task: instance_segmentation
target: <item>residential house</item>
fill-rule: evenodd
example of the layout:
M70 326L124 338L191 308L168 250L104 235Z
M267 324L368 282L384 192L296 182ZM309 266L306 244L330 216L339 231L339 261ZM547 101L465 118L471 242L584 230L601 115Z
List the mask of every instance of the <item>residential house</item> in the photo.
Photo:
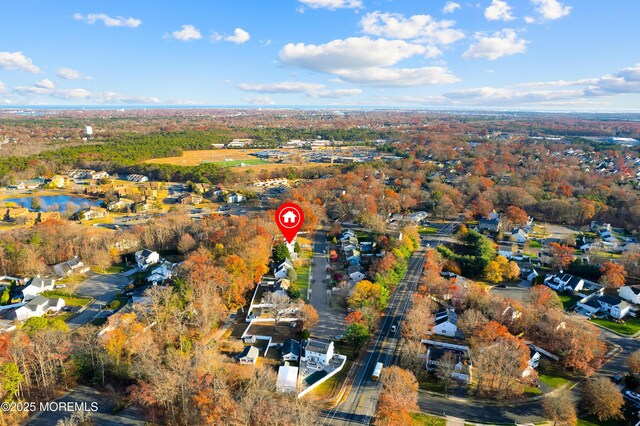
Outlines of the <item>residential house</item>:
M99 207L91 206L91 207L79 210L73 215L74 219L81 221L87 220L91 220L103 218L108 216L108 213L106 209Z
M355 249L351 249L347 251L345 251L345 257L347 262L351 265L359 265L361 260L360 251Z
M576 277L570 274L563 273L560 270L560 273L556 275L550 275L545 278L545 284L551 288L557 291L566 291L577 292L581 290L584 286L584 280L578 277Z
M41 293L45 291L50 291L54 289L55 281L54 279L42 278L38 275L36 277L32 278L22 290L23 300L26 301L33 299Z
M522 244L528 241L528 234L521 228L516 228L512 230L511 235L511 239L516 242Z
M84 263L80 261L77 255L72 258L64 262L62 262L53 266L54 271L58 277L62 278L68 276L86 271L89 268L85 268Z
M33 317L40 317L49 312L59 312L65 305L64 299L58 298L49 298L39 295L30 301L14 310L7 315L7 319L21 321L25 321Z
M293 339L288 339L283 343L282 350L282 361L292 361L297 362L300 357L300 342Z
M443 356L448 353L452 354L454 358L454 370L450 375L455 379L466 382L470 382L472 378L472 364L469 353L469 349L467 346L450 344L436 341L426 340L422 340L422 343L426 345L426 361L425 365L428 371L432 372L436 370Z
M302 352L302 361L308 362L311 361L326 367L334 356L334 346L333 341L317 339L318 338L311 338L307 340Z
M619 319L623 318L629 313L630 307L629 303L623 300L616 296L607 295L597 297L598 302L601 306L603 311L607 312L610 316L614 318Z
M436 334L451 337L455 337L459 328L457 328L458 316L452 308L447 308L435 314L435 324L432 331Z
M607 231L611 231L612 229L610 223L606 223L597 221L592 221L590 225L591 230L595 232L599 232L603 230Z
M359 265L350 265L347 270L347 272L350 278L356 283L363 280L366 277L362 270L362 267Z
M127 208L130 208L133 203L133 201L128 199L122 198L119 199L111 202L107 204L107 210L113 212L122 212L127 210Z
M532 346L528 346L530 351L527 363L527 367L523 370L522 374L522 378L530 376L533 371L538 367L541 356L540 352L536 348Z
M349 239L351 238L356 238L356 243L357 245L357 240L355 232L350 229L349 229L342 231L339 237L339 240L342 242L351 240Z
M274 275L276 279L286 278L288 275L288 271L294 269L293 263L292 263L290 259L285 259L282 263L275 268L275 272Z
M203 199L203 197L199 195L192 193L187 193L180 195L178 198L178 203L183 204L198 204L202 203Z
M283 365L279 367L278 376L276 384L276 388L279 392L288 393L295 393L297 389L298 367L287 365Z
M480 231L484 230L492 232L499 232L501 225L501 221L497 213L493 212L488 217L484 217L480 219L478 227Z
M252 139L249 139L246 138L242 139L234 139L225 146L228 148L242 148L252 143Z
M151 275L148 276L146 280L154 285L162 284L165 281L172 278L174 269L176 264L165 260L158 266L151 271Z
M623 286L618 290L618 294L620 298L624 299L634 304L640 304L640 286Z
M258 358L259 354L259 349L254 346L246 346L244 350L240 355L238 359L240 364L251 365L255 364Z
M146 176L138 174L130 174L126 176L126 180L134 182L142 183L143 182L148 182L149 180L150 179Z
M225 191L224 187L220 186L216 186L212 191L212 195L218 197L222 196Z
M226 203L228 204L235 203L239 203L243 201L245 197L241 194L237 193L233 192L235 193L228 194L225 198Z
M160 258L159 253L146 249L142 249L144 250L137 251L134 256L137 264L140 269L145 270L148 266L153 265L159 262Z

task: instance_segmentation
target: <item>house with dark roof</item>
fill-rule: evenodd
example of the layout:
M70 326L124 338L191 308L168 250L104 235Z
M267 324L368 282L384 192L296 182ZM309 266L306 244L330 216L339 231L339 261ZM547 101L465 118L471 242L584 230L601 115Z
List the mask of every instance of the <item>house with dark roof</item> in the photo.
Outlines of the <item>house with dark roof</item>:
M478 230L484 230L492 232L498 232L501 226L501 222L500 218L496 216L497 217L487 218L484 217L480 219L478 226Z
M137 251L134 256L137 264L139 268L145 270L148 266L153 265L158 263L160 259L159 253L157 252L146 249L142 249L144 250Z
M306 341L306 343L303 348L301 360L307 362L314 362L325 367L331 361L334 355L334 346L333 341L325 340L323 339L311 338Z
M576 277L570 274L562 273L562 270L559 274L555 275L550 275L545 278L545 284L551 288L557 291L580 291L584 286L584 280L578 277Z
M298 361L300 357L300 342L293 339L288 339L283 343L282 350L282 361Z
M629 313L630 307L629 303L616 296L606 295L597 297L597 301L601 306L602 310L608 313L611 317L619 319L623 318Z
M50 291L54 289L55 280L47 278L42 278L38 275L31 279L26 286L22 290L23 298L24 302L33 299L41 293L45 291Z
M85 268L83 262L79 260L77 255L72 258L66 261L60 263L53 266L54 271L58 277L62 278L71 275L82 272Z
M435 324L432 331L436 334L451 337L455 337L458 330L457 325L458 320L458 316L452 308L447 308L435 314Z
M60 298L47 298L41 295L38 295L27 303L8 313L7 318L10 320L25 321L33 317L40 317L49 312L57 312L65 306L64 300Z
M636 304L640 304L640 286L622 286L618 291L619 297L631 303Z

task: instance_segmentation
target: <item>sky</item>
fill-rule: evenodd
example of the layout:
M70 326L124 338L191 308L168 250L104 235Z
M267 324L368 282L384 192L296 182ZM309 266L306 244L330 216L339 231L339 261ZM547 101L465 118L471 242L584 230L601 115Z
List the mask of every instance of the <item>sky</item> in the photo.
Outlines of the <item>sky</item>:
M637 0L419 0L146 0L45 1L23 0L3 3L0 15L0 105L185 105L369 107L534 109L539 110L640 111L640 32L636 30L640 4Z

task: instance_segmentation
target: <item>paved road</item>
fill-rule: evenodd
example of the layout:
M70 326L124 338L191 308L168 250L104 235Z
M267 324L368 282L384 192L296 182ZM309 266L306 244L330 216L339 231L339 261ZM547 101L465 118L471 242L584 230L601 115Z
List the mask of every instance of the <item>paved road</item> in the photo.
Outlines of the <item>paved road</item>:
M386 366L392 365L395 358L395 352L398 342L399 330L391 334L391 327L401 322L411 302L411 295L415 288L421 275L425 260L423 246L411 257L407 273L390 299L388 307L382 319L380 328L362 361L356 374L352 388L346 400L341 405L330 411L322 414L322 425L369 424L373 418L379 395L380 382L372 380L371 376L377 362L381 362Z
M332 309L330 302L330 292L324 282L326 275L327 260L324 253L327 249L326 238L326 231L320 230L315 233L313 247L313 259L314 265L311 272L312 280L311 294L309 300L318 313L319 319L318 324L313 331L314 336L335 340L335 336L343 334L346 326L344 322L345 312L341 309Z
M80 409L86 406L87 411L92 411L93 408L97 408L97 411L90 413L91 424L98 426L116 426L120 425L131 426L143 425L147 424L143 410L138 407L128 407L117 414L113 415L113 410L116 406L115 402L109 399L103 394L92 388L87 386L78 386L64 396L53 401L54 403L49 405L49 410L35 413L26 424L33 426L47 426L56 425L58 421L71 417L74 411L72 406L72 410L61 409L59 403L72 403L77 404ZM91 404L97 402L97 407L92 407Z
M129 283L129 279L121 274L95 274L78 284L75 291L79 295L95 298L94 302L90 305L82 312L70 319L67 323L72 330L73 330L91 321L104 305L108 303L115 298L116 293Z

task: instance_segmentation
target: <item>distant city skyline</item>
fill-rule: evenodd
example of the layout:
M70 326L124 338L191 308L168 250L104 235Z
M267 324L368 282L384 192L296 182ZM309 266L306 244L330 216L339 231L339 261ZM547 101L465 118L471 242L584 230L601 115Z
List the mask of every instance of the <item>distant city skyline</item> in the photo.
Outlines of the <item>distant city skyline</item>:
M574 0L484 0L473 2L441 0L288 0L265 2L255 0L167 2L162 1L52 2L29 0L4 4L0 25L0 106L77 105L324 107L391 107L425 109L513 109L586 111L640 111L640 59L638 55L639 34L631 30L640 11L640 3L632 0L578 2Z

